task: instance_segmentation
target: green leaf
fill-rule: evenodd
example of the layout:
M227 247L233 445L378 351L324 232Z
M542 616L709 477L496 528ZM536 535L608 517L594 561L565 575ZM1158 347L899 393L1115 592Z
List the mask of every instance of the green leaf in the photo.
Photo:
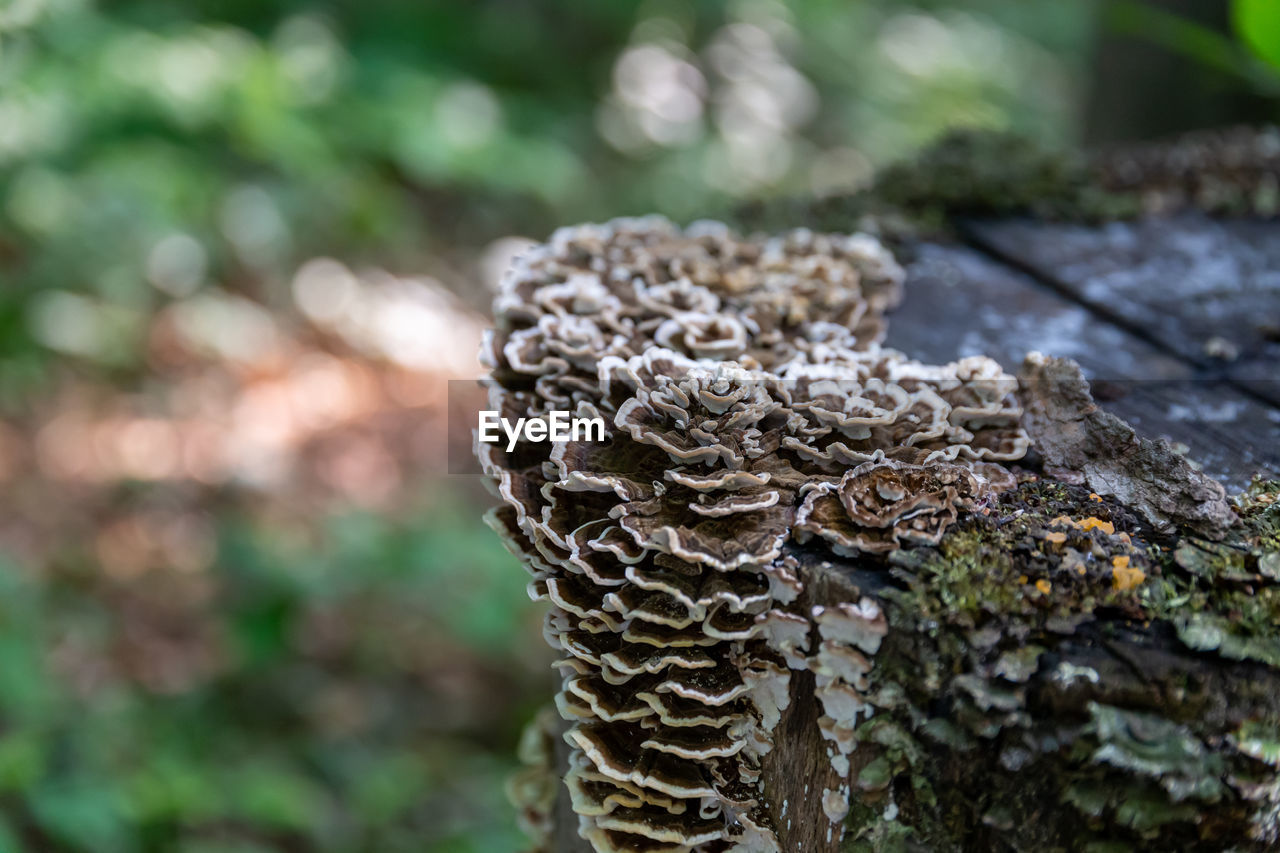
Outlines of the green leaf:
M1280 69L1280 0L1232 0L1232 20L1233 26L1241 40L1259 57L1277 69Z

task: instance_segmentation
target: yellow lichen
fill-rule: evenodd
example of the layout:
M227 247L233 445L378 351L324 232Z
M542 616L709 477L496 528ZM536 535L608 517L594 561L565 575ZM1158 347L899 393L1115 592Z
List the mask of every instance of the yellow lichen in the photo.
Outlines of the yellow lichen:
M1103 520L1093 516L1077 521L1066 516L1058 516L1050 521L1050 525L1063 526L1069 526L1086 532L1095 528L1110 536L1115 534L1114 526L1111 522Z
M1115 531L1112 523L1091 516L1080 521L1076 526L1085 531L1096 528L1108 535L1114 535Z
M1050 594L1052 587L1050 581L1043 579L1038 579L1035 584L1036 588L1043 594Z
M1135 588L1144 582L1146 575L1141 569L1129 567L1130 560L1129 556L1115 556L1113 560L1113 574L1112 581L1114 589L1118 591L1127 591Z
M1056 531L1045 534L1044 539L1049 542L1057 544L1063 544L1066 540L1066 534L1060 531Z

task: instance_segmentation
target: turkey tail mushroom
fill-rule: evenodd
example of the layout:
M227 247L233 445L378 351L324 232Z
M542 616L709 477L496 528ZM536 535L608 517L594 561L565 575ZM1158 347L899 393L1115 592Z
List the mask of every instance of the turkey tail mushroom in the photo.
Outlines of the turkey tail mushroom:
M681 229L654 217L563 230L516 262L496 302L498 325L486 347L492 405L511 414L538 417L558 407L600 414L607 426L604 441L520 442L510 451L477 443L481 464L504 504L491 523L532 574L531 594L550 603L544 634L560 655L559 713L568 722L569 790L580 833L598 851L641 853L778 853L785 843L772 823L760 765L792 693L795 669L818 672L828 734L845 752L850 702L871 713L858 692L886 622L873 601L816 614L798 610L805 581L783 549L794 534L843 549L875 552L936 539L958 516L1013 479L1000 463L1019 459L1028 447L1010 377L988 358L925 366L878 346L886 311L900 300L903 270L871 237L795 233L743 240L716 223ZM849 787L829 794L836 815Z

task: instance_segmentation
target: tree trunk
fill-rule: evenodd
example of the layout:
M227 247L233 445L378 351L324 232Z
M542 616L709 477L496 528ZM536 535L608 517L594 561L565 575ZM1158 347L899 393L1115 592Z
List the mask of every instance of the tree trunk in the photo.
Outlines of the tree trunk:
M1277 552L1252 552L1248 532L1227 547L1192 538L1177 544L1113 501L1095 499L1086 488L1040 479L1025 483L1001 502L998 513L963 522L938 547L897 552L890 558L844 559L796 548L809 604L831 605L871 598L887 613L889 630L875 657L867 697L875 712L859 728L859 743L851 754L852 808L844 823L831 823L821 794L843 784L817 722L823 713L810 672L792 678L791 698L763 767L763 787L782 851L837 851L1268 850L1276 845L1276 761L1280 759L1280 649L1272 617L1280 592ZM574 815L561 808L554 850L590 853L591 847L576 837ZM1250 517L1274 542L1280 526L1273 504L1259 503ZM1126 556L1145 579L1129 589L1115 570L1116 556ZM1147 563L1144 540L1163 555Z
M667 814L697 816L700 795L685 783L675 803L660 796L629 808L627 784L665 793L643 742L655 728L633 723L630 689L599 687L590 707L565 701L578 726L620 732L599 748L582 730L574 748L614 783L609 797L577 790L600 849L754 853L758 851L971 851L1280 850L1280 390L1275 381L1280 352L1268 327L1280 286L1274 274L1280 225L1267 220L1217 220L1186 210L1176 216L1094 226L1009 219L960 223L956 243L923 242L908 229L895 254L906 266L905 298L889 327L887 344L935 364L981 351L1012 370L1030 349L1045 350L1024 362L1013 411L1032 448L1005 483L932 538L925 534L885 548L829 549L823 538L799 538L800 506L831 483L790 484L778 449L751 458L754 481L790 490L784 551L747 565L769 576L771 606L799 621L799 638L717 637L716 667L731 661L745 682L782 659L790 670L781 717L767 725L771 749L733 765L758 793L758 810L711 752L696 766L727 808L702 817L729 817L714 841L662 847ZM666 475L620 430L619 442L546 461L532 453L489 458L508 505L498 527L527 558L556 607L548 631L582 662L615 653L591 638L618 631L625 614L648 606L642 598L576 588L578 570L554 575L544 562L568 563L569 532L634 516L646 542L672 558L647 570L650 583L666 568L703 583L711 572L678 564L691 553L730 572L731 554L670 531L696 529L718 506L697 495L698 513L653 484ZM748 492L715 500L752 506L757 522L713 529L713 537L764 553L778 520ZM545 846L569 853L590 853L565 785L558 785ZM730 692L685 672L655 688L639 674L635 690L689 688L719 708ZM514 525L521 514L560 531L559 543L534 550ZM801 581L797 599L777 594L779 562ZM544 505L546 476L563 477L564 502ZM595 565L586 573L612 591L618 565ZM555 775L567 775L570 749L557 735ZM529 389L510 367L498 377L514 396ZM674 584L682 596L711 601L721 593ZM679 393L661 399L663 416L691 403ZM777 845L756 846L750 823L768 828ZM697 752L668 729L659 746ZM630 411L658 396L658 385L646 385ZM769 719L769 703L751 696L757 720ZM667 443L684 460L706 448ZM679 475L689 482L714 479L692 466ZM596 257L590 241L565 263ZM853 230L852 223L824 223L825 230ZM691 654L680 667L710 666ZM532 347L521 363L542 364ZM702 427L706 413L679 422ZM565 672L596 675L583 663ZM999 420L966 422L978 431Z

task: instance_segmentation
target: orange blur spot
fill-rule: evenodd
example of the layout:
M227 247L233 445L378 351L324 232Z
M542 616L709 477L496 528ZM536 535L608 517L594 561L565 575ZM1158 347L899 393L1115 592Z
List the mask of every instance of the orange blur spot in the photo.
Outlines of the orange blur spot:
M1140 569L1127 567L1127 558L1125 558L1126 565L1116 565L1113 569L1113 588L1118 591L1127 591L1135 588L1145 581L1145 573Z
M1110 522L1104 521L1095 517L1090 517L1080 521L1078 525L1081 529L1086 531L1096 528L1102 531L1108 535L1114 535L1114 525Z

